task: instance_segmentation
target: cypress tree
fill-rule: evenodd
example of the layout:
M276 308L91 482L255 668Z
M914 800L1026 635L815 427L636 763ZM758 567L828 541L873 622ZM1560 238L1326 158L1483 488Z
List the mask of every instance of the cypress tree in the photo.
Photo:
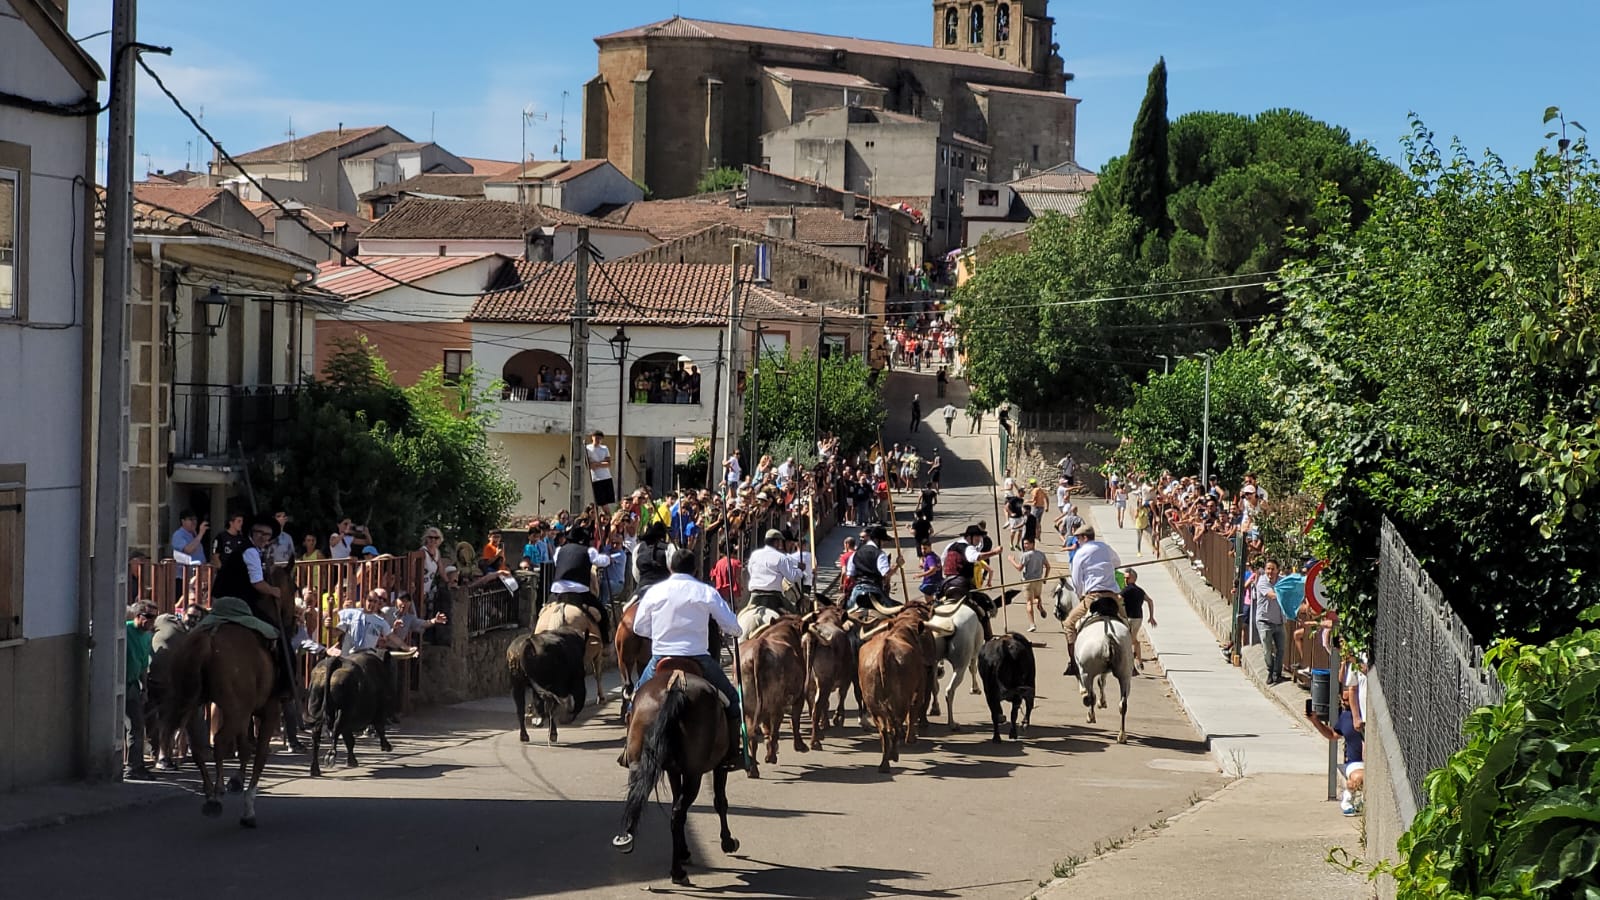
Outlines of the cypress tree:
M1163 238L1170 237L1172 230L1167 211L1167 198L1170 191L1168 127L1166 90L1167 72L1163 56L1150 72L1146 94L1134 124L1121 182L1120 202L1140 223L1145 234L1154 233Z

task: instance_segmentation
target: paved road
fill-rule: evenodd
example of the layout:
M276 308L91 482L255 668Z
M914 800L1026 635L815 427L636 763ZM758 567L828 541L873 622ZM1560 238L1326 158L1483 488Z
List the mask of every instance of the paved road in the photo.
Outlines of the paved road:
M333 890L347 896L418 897L634 896L639 887L667 888L668 838L664 808L646 811L635 853L622 857L610 849L626 775L614 762L623 738L613 702L563 732L560 746L518 743L509 700L496 698L415 716L402 727L393 755L364 747L363 768L336 771L315 782L304 776L304 758L278 756L259 806L260 830L246 833L236 825L237 798L221 820L203 819L191 798L0 839L0 872L27 897L163 897L199 890L231 900ZM1060 674L1065 662L1061 636L1041 629L1039 698L1032 729L1023 743L989 744L984 701L961 688L955 702L960 735L936 725L888 776L876 773L877 741L851 724L826 738L824 750L800 755L786 743L760 780L731 780L732 829L743 848L731 857L718 851L708 786L689 822L699 891L746 897L1024 897L1050 876L1053 864L1172 815L1224 783L1159 676L1138 678L1130 710L1128 745L1116 745L1105 721L1088 727L1074 688ZM982 467L951 462L937 526L948 535L992 507ZM975 459L980 438L952 438L952 448ZM890 402L904 385L892 379ZM901 406L890 425L904 424Z

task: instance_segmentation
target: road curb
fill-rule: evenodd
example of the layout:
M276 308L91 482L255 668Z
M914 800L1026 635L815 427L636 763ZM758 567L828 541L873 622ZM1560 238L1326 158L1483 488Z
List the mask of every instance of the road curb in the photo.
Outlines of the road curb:
M62 804L73 804L72 808L64 810L58 808L12 821L0 822L0 838L60 826L91 817L162 804L193 796L189 790L181 785L158 782L139 782L135 791L125 782L119 782L123 794L99 800L87 800L80 802L72 795L84 789L77 787L61 786L37 789L40 793L60 791L65 795L58 802ZM9 797L5 804L30 802L32 791Z

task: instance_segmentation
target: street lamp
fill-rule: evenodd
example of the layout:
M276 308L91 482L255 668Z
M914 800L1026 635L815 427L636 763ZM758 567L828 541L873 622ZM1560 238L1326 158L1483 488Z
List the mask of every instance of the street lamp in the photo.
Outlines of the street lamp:
M617 435L616 486L617 497L623 496L623 477L626 467L626 456L624 444L624 415L628 384L626 373L626 364L630 339L626 333L624 325L618 325L614 334L608 341L619 371L619 401Z
M214 336L225 322L230 301L217 285L212 285L207 294L196 301L201 308L208 335Z

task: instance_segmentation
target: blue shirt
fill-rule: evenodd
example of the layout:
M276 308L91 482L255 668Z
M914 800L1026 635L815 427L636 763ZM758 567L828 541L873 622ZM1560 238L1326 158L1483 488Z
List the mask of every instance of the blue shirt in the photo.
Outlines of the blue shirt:
M1283 611L1286 619L1293 619L1297 617L1298 611L1304 600L1306 578L1300 574L1281 575L1275 585L1279 604Z
M206 554L203 541L197 548L195 552L187 555L183 549L196 539L196 534L181 526L174 533L171 538L173 559L181 563L191 563L202 564L206 562Z

